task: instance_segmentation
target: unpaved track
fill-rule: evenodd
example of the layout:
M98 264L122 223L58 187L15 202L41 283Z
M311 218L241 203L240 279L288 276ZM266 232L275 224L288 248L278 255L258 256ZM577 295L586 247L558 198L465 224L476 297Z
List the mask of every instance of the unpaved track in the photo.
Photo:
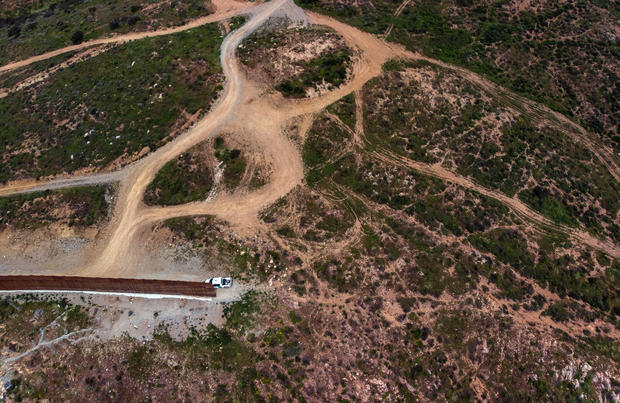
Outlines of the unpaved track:
M410 0L404 0L395 11L394 16L399 16L407 5L412 1Z
M398 7L395 11L394 13L394 17L398 17L409 3L412 1L410 0L404 0ZM393 29L394 25L390 23L390 25L383 35L383 37L387 38L390 34Z
M35 181L31 181L17 182L5 187L0 188L0 196L8 196L16 194L20 194L31 193L49 190L54 190L82 186L107 184L117 182L123 179L127 175L125 170L117 171L84 176L74 176L74 177L58 179L43 183L39 183Z
M216 6L216 11L212 14L192 21L187 24L181 26L153 31L133 33L106 38L98 39L59 49L20 61L11 63L0 67L0 73L17 69L39 61L45 60L65 53L88 48L98 45L109 44L118 44L140 39L165 35L181 32L210 23L221 21L249 11L256 6L249 2L241 2L233 0L212 0L212 4ZM0 196L4 196L70 187L85 185L108 183L118 181L126 175L126 171L129 166L119 171L77 177L54 179L43 183L35 180L16 181L0 188ZM13 90L0 94L0 98L9 94ZM40 73L43 74L47 77L48 73ZM33 80L32 76L27 81ZM61 66L69 64L65 62ZM90 50L83 53L90 53Z
M470 72L407 51L400 47L384 42L376 37L328 17L311 13L313 22L330 27L343 36L349 44L361 50L362 56L355 67L353 80L338 90L326 95L324 98L302 101L296 107L291 107L288 113L311 112L326 106L352 91L356 91L356 137L363 137L363 118L360 89L369 80L381 74L382 64L389 59L395 57L426 60L456 71L470 81L493 93L499 93L503 96L511 95L506 90ZM597 239L585 231L579 229L558 225L528 207L520 200L483 187L438 165L429 165L398 157L384 150L372 154L377 158L389 163L401 165L478 192L501 202L511 209L518 215L536 224L564 232L573 239L620 259L620 246ZM530 113L541 119L553 124L543 114L548 113L575 129L579 126L564 117L521 97L513 95L512 99L516 102L522 102ZM614 164L608 164L595 143L591 141L582 127L583 135L575 138L585 145L604 163L615 178ZM575 132L567 131L575 137Z
M514 94L469 71L410 52L397 45L386 42L376 37L333 19L319 14L310 13L314 23L329 26L345 38L349 44L361 50L362 56L355 68L353 81L320 99L299 102L300 111L310 112L318 107L326 106L352 91L360 90L367 81L381 74L381 65L390 58L399 57L416 60L425 60L456 72L471 82L492 93L509 99L517 107L525 108L528 114L532 115L538 120L558 128L585 146L605 165L616 180L620 177L610 150L601 147L594 142L583 128L562 115L532 101ZM487 189L438 165L429 165L410 160L406 160L382 151L374 153L374 156L388 162L415 169L421 172L478 192L501 202L522 217L542 226L555 229L565 233L575 240L607 253L620 259L620 246L600 240L580 229L557 225L545 217L532 210L518 199L509 197L501 193ZM357 117L356 136L360 136L363 124L360 120L362 108L360 104L356 104L356 113ZM294 113L294 107L288 113ZM557 121L548 117L553 116ZM572 128L568 130L565 126Z
M0 98L6 97L11 93L20 91L37 83L44 81L57 71L64 69L76 63L84 61L87 58L91 58L101 53L105 52L114 45L110 45L106 46L97 46L88 48L65 61L45 70L39 72L22 80L10 88L5 88L4 92L0 92Z
M69 52L80 50L91 46L115 43L121 43L146 38L171 34L180 32L207 24L230 18L250 9L254 6L251 2L240 2L233 0L215 0L211 2L216 6L216 11L212 14L192 21L184 25L152 31L131 33L110 37L97 39L66 47L5 65L0 67L0 73L23 67L36 62L44 60Z
M515 212L520 217L540 226L553 229L567 234L575 241L589 246L595 249L603 251L616 258L620 258L620 247L610 242L604 242L594 237L588 233L580 229L556 224L552 221L531 209L518 198L510 197L500 192L488 189L470 180L444 168L440 164L431 165L408 159L394 154L386 150L382 150L371 153L373 157L381 161L406 168L410 168L427 175L440 179L445 182L457 184L461 187L475 191L481 194L494 199L500 202Z
M362 73L362 77L355 77L353 82L347 87L356 87L360 81L371 78L379 74L371 74L377 70L377 63L381 64L391 58L400 58L414 60L423 60L455 72L465 79L485 90L500 97L518 110L524 110L537 121L541 124L549 125L561 131L587 148L599 161L605 165L615 180L620 182L620 169L613 151L608 147L597 143L585 129L565 116L531 100L513 93L469 70L433 59L407 50L401 45L387 42L363 31L329 17L309 12L310 16L315 23L328 26L335 30L351 44L363 50L364 56L358 73ZM381 70L380 64L378 69Z
M215 214L236 224L251 226L259 210L266 204L277 199L302 180L303 172L299 155L293 144L285 140L282 134L282 121L277 110L255 107L261 103L245 97L243 108L238 108L243 96L243 79L235 60L235 49L244 38L259 27L279 8L291 0L274 0L260 6L247 23L224 39L221 48L221 61L226 81L221 97L208 115L189 131L142 160L132 168L122 183L111 232L100 254L78 272L84 276L126 274L131 271L130 263L133 250L132 241L137 232L149 224L166 218L198 214ZM270 183L256 192L244 195L223 195L212 201L165 208L145 207L142 202L145 189L165 163L207 138L225 125L234 116L247 123L247 129L256 132L257 138L266 138L270 140L266 151L272 159L275 174ZM251 111L259 112L252 116Z

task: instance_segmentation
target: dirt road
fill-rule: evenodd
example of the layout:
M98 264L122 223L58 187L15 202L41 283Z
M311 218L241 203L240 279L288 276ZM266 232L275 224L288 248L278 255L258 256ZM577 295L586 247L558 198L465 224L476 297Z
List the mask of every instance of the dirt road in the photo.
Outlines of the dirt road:
M609 147L599 144L587 130L560 113L552 110L543 105L513 93L473 72L459 67L406 50L403 46L385 41L377 37L329 17L314 13L309 13L315 23L328 26L340 34L351 44L361 49L366 56L361 60L365 67L358 67L362 72L376 71L376 63L382 63L391 58L400 58L414 60L424 60L457 73L462 77L490 93L495 94L517 110L523 110L541 124L546 124L559 130L587 148L600 162L604 164L616 181L620 181L620 168L614 152ZM362 81L364 77L355 77L354 82Z
M292 0L279 0L266 3L256 8L247 23L224 39L221 48L221 62L226 80L221 97L208 115L189 131L139 162L130 170L126 179L121 182L121 187L111 231L100 254L78 271L81 275L106 276L131 273L132 241L136 233L146 225L172 217L200 214L215 214L235 225L251 228L258 212L264 205L287 193L293 186L301 181L303 171L299 154L294 145L286 140L282 134L282 119L279 111L254 101L252 93L244 82L235 60L235 50L241 41L259 27L278 9ZM256 138L262 143L276 174L268 185L250 194L226 194L211 201L164 208L153 207L147 208L142 201L145 189L165 163L215 133L235 116L237 122L243 122L242 128L256 133ZM243 100L243 109L239 107Z
M556 224L542 215L531 209L524 203L516 197L509 197L503 193L485 188L470 180L444 168L439 164L431 165L407 159L393 154L385 150L378 152L374 152L373 157L379 160L406 168L410 168L448 183L453 183L467 189L473 190L488 197L492 198L500 202L512 210L518 216L526 220L542 227L550 228L567 234L570 238L578 243L587 245L597 250L603 251L615 258L620 258L620 246L596 238L585 231L580 229Z
M121 43L151 37L172 34L184 31L210 23L217 22L240 14L255 6L250 2L243 2L232 0L211 0L217 9L213 14L194 20L184 25L152 31L138 32L97 39L66 47L5 65L0 67L0 73L23 67L33 63L51 58L62 54L87 48L93 46L114 43Z
M557 128L588 148L607 168L615 179L619 181L620 173L611 151L597 144L583 128L562 115L532 101L514 94L467 70L410 52L400 46L388 43L374 36L326 16L310 13L313 22L330 27L343 36L351 46L360 50L363 54L355 68L353 80L342 88L327 95L322 99L300 102L298 111L309 112L320 106L325 106L354 90L359 90L370 79L381 74L381 65L390 58L403 58L415 60L425 60L456 72L469 81L492 93L509 100L515 106L523 109L540 122ZM565 233L575 240L620 259L620 246L600 240L581 229L557 225L531 209L518 199L511 198L501 193L485 188L438 165L428 165L414 161L402 159L383 151L373 154L387 162L408 167L438 178L476 191L501 202L525 219L539 225L553 228ZM356 137L361 136L360 112L357 120ZM361 111L361 105L356 105L356 110Z
M78 176L58 179L43 183L32 180L16 182L0 189L0 196L7 196L17 194L31 193L49 190L55 190L81 186L107 184L117 182L123 179L127 175L125 170L117 171L84 176Z

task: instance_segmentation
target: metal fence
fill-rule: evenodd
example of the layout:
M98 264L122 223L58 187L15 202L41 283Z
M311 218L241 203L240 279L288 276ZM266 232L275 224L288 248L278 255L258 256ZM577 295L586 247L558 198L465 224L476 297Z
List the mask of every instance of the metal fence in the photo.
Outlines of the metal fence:
M11 291L19 290L30 291L54 290L65 291L85 291L152 294L179 295L205 297L216 297L216 291L212 285L200 282L142 279L102 278L90 277L64 276L39 276L23 275L21 276L0 276L0 290Z

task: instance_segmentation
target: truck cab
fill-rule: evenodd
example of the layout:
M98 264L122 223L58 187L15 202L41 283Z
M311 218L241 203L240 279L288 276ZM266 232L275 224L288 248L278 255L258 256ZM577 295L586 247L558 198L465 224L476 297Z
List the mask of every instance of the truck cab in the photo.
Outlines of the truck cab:
M205 280L205 283L210 284L215 288L229 288L231 287L233 282L232 277L216 277Z

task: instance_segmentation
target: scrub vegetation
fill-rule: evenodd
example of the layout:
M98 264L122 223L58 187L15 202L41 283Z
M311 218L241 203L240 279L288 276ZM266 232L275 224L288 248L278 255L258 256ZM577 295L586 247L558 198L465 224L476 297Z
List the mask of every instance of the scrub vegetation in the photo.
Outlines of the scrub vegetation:
M73 44L114 34L150 30L169 26L180 25L187 20L210 14L211 5L207 2L195 0L160 1L156 0L131 0L127 1L111 0L38 0L29 2L9 1L0 3L0 48L4 50L0 56L0 64L23 59Z
M532 208L559 224L571 226L582 225L598 236L610 238L616 242L620 241L620 228L618 220L620 186L607 169L589 150L575 141L564 130L554 126L551 116L544 120L504 101L502 97L483 91L456 74L425 62L408 64L393 61L388 63L384 75L367 83L364 93L364 124L368 140L375 146L426 163L437 163L460 174L471 178L486 188L496 189L511 197L516 195Z
M164 144L204 113L216 97L221 87L222 76L219 61L220 32L217 25L206 25L187 32L140 40L122 45L56 73L45 82L0 99L0 181L47 176L59 173L87 169L91 171L125 164Z
M616 247L620 241L620 185L584 142L553 114L467 74L424 61L389 60L377 76L330 105L282 124L282 134L296 143L303 163L303 180L283 167L288 159L265 160L247 132L222 132L165 164L148 187L144 200L149 205L175 205L215 197L204 206L247 196L252 203L269 192L252 190L264 183L263 169L288 175L291 190L250 218L228 216L231 224L209 215L171 218L141 229L140 240L174 254L174 262L194 267L182 276L234 276L234 288L221 290L213 305L178 304L184 314L156 327L150 340L126 336L104 341L92 339L41 350L14 365L6 400L71 400L83 395L95 400L214 401L613 401L617 396L619 373L620 264ZM595 130L608 145L616 142L611 59L616 45L588 40L610 36L602 27L616 10L606 1L566 2L469 1L298 0L303 6L328 14L413 49L480 73L521 94L544 103ZM238 55L251 86L250 98L239 102L239 112L267 112L259 97L282 107L283 115L300 104L306 112L316 101L281 99L318 97L349 80L356 54L336 32L317 28L281 29L281 19L243 41ZM52 221L37 210L37 200L87 204L77 223L98 222L108 196L99 190L49 193L0 199L0 207L12 226ZM6 357L18 355L28 343L15 347L9 340L35 340L39 323L29 319L44 302L31 298L29 308L19 300L0 301L1 320L25 322L23 329L0 325ZM195 94L192 85L167 87L168 81L149 82L152 91L140 107L168 96L190 123L201 113L204 78ZM194 77L196 61L180 62L176 53L149 73L158 80ZM158 118L169 109L156 109L117 130L121 133L177 133L178 120L141 127L143 117ZM97 319L94 308L86 316L75 310L71 330L93 325ZM356 71L376 71L364 54ZM573 89L574 71L592 62ZM150 49L141 55L178 52L178 48ZM108 121L108 117L89 112L89 121ZM175 87L196 96L187 102ZM283 174L270 183L269 193L281 181ZM566 62L564 53L583 59ZM179 209L148 209L152 214ZM236 192L218 200L217 192ZM349 39L357 33L343 29Z
M175 159L165 164L158 172L155 178L149 185L145 193L145 204L150 205L177 205L206 199L214 184L210 158L205 158L210 150L206 143L201 143Z
M560 340L558 348L578 349L587 357L615 357L605 343L607 333L618 327L618 261L571 242L566 235L525 221L497 200L429 176L395 163L403 157L460 171L458 154L477 156L502 137L523 143L525 160L539 158L548 162L568 152L565 162L580 155L590 164L597 164L592 157L558 133L546 135L520 111L512 111L499 100L459 81L448 87L442 83L456 78L425 63L406 66L390 61L383 76L367 84L363 92L363 133L356 133L355 95L351 94L330 106L314 121L304 141L302 152L306 182L264 211L261 217L292 253L305 257L286 280L297 298L343 326L326 326L322 332L336 351L354 342L359 353L361 345L368 354L357 354L354 369L369 373L385 362L390 371L407 381L398 387L399 395L432 400L443 398L467 399L476 396L483 398L517 400L528 397L569 399L582 392L585 396L595 389L591 376L577 386L557 381L560 368L582 365L583 361L570 362L558 357L542 360L520 358L515 361L495 349L529 349L552 340ZM518 188L511 193L560 223L579 226L580 214L566 220L542 203L537 204ZM566 178L549 168L537 173L537 183L551 183ZM478 378L484 386L482 392L466 374L474 367L486 374ZM571 324L571 336L550 332L553 325ZM591 169L578 170L593 189L598 183L589 176ZM507 191L504 180L485 182L491 188ZM355 397L355 385L346 384L339 393ZM507 139L491 155L504 153L512 146ZM313 304L314 299L328 297L330 302L321 307ZM392 349L384 347L388 340L399 340ZM425 392L409 392L414 384ZM467 148L470 141L478 144L474 150ZM553 145L559 136L564 145ZM497 371L495 367L519 369ZM536 383L528 374L537 373ZM611 178L605 183L615 188ZM511 339L517 333L524 339Z
M239 149L227 147L224 137L218 136L212 141L205 141L193 147L175 159L165 164L159 171L146 190L144 200L147 205L178 205L207 199L210 194L216 195L220 188L231 192L243 184L253 189L261 186L263 179L260 172L256 172L254 164L248 165L246 154Z
M263 77L280 92L286 97L301 98L338 87L345 82L349 75L352 53L340 36L333 32L323 28L311 27L305 28L266 30L259 30L244 41L239 51L240 60L248 70Z
M393 16L401 2L388 0L351 2L346 0L298 0L298 5L331 15L363 30L376 34L388 34L387 39L404 45L408 48L441 60L466 67L520 94L547 105L579 122L590 130L601 135L601 139L619 151L620 141L618 134L616 81L619 72L614 67L617 56L617 42L614 32L618 27L616 6L606 1L568 1L559 3L547 0L525 5L516 0L498 2L489 0L480 2L467 0L415 1L406 6L398 16Z
M0 232L8 228L25 229L31 230L53 224L76 226L87 226L100 225L105 222L108 216L115 190L114 185L104 186L78 187L61 190L32 193L16 196L0 197Z

